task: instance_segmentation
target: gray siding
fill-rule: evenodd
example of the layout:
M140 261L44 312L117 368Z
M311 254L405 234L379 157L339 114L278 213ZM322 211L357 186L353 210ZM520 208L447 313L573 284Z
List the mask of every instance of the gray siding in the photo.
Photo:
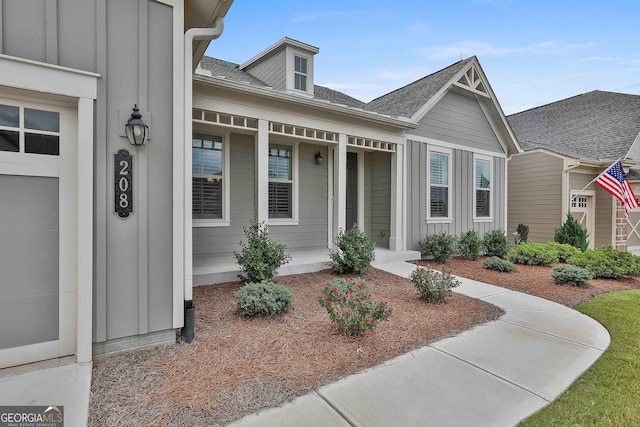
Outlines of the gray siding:
M25 0L21 1L0 1L0 13L3 17L0 34L0 53L87 71L96 71L96 1L78 0Z
M286 52L284 49L278 52L277 52L265 59L247 68L247 71L277 90L286 90Z
M274 240L284 243L288 249L308 249L327 248L328 240L328 221L327 217L328 207L328 170L327 161L319 165L315 164L315 155L319 150L324 158L328 158L327 148L315 145L300 143L299 148L299 226L270 226L269 231Z
M243 228L249 225L255 214L255 138L249 135L237 134L231 134L230 153L230 208L231 224L227 227L193 227L193 256L211 254L227 254L240 249L239 241L246 241L243 232Z
M365 158L371 160L367 163L369 171L369 176L366 182L367 189L365 202L367 211L369 217L366 222L369 234L372 240L378 247L389 248L390 219L391 203L390 204L391 190L391 162L390 155L386 153L373 152L367 153Z
M509 161L508 174L508 234L515 232L517 225L521 223L529 226L529 241L544 243L554 241L554 229L560 225L564 217L562 211L562 181L563 159L543 153L532 152L513 156Z
M407 133L469 147L473 149L480 149L503 154L504 151L474 95L469 92L453 89L446 94L420 121L420 128Z
M407 249L419 250L419 241L423 240L429 234L444 232L451 235L458 236L464 232L474 229L482 237L485 232L495 229L505 229L505 198L506 184L504 178L506 163L506 158L493 157L492 184L493 200L491 209L492 215L490 220L474 220L474 206L473 202L474 184L473 170L474 166L474 153L464 150L456 149L452 150L452 182L449 189L452 193L451 220L445 221L427 221L427 178L426 173L428 144L409 140L405 146L407 161Z

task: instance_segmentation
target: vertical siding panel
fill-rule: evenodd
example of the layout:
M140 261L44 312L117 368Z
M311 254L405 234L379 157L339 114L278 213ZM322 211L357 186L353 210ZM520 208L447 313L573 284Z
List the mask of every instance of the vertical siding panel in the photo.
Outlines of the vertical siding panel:
M46 52L46 8L45 4L47 0L38 0L34 1L3 1L3 9L4 19L2 23L3 41L4 54L29 59L41 62L46 62L47 57Z

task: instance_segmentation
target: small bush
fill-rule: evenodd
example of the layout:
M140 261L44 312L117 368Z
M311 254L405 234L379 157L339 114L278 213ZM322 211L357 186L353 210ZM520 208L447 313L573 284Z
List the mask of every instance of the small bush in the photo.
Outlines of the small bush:
M427 235L424 240L419 243L423 255L432 257L436 262L445 263L451 259L451 256L455 250L456 244L456 238L443 232L441 233Z
M495 256L500 258L504 258L508 252L508 242L505 234L503 230L499 229L495 229L484 234L482 242L482 247L485 254L490 257Z
M526 244L528 240L529 228L526 224L519 223L516 229L516 232L518 236L518 244L522 243Z
M421 299L428 303L434 303L438 304L443 303L452 295L451 289L459 286L460 282L449 272L440 272L429 268L419 267L412 271L409 278L417 290Z
M388 320L391 315L391 311L386 302L379 302L372 298L365 280L360 278L348 279L341 278L326 282L329 285L324 288L322 296L319 300L320 305L328 311L331 321L338 325L346 336L358 336L375 327L379 322Z
M482 264L488 269L501 272L511 272L515 267L514 263L495 256L485 259Z
M624 276L636 276L640 274L640 258L628 252L622 251L615 249L610 245L604 245L601 250L588 250L572 257L567 262L570 264L585 268L589 271L594 278L617 279Z
M554 229L554 241L558 243L562 243L571 245L579 249L584 252L588 249L587 230L583 228L570 212L567 212L564 224L560 227Z
M234 295L237 308L239 313L242 317L271 316L276 316L289 310L293 296L291 291L284 286L270 282L261 282L257 283L249 283L240 288Z
M481 243L482 243L476 231L470 230L461 235L458 241L458 252L460 255L462 257L469 260L475 260L480 256Z
M369 237L355 225L348 231L339 230L335 243L336 248L330 251L330 257L333 261L329 264L333 270L338 273L351 273L360 274L370 267L371 263L375 258L374 243L370 241Z
M285 254L285 245L276 242L271 239L268 233L268 227L266 223L253 220L249 227L243 228L248 243L239 242L242 248L240 252L232 252L235 258L240 267L241 273L239 276L244 283L255 283L271 281L277 274L277 269L291 260L290 255Z
M557 251L558 257L558 262L566 263L568 259L583 252L575 247L568 244L563 244L555 242L549 242L544 245Z
M587 282L593 278L587 269L573 265L563 264L554 267L552 273L553 280L558 284L566 284L579 287L588 287Z
M510 252L508 257L509 261L519 264L545 266L558 262L558 252L553 248L544 244L532 243L524 244L516 245Z

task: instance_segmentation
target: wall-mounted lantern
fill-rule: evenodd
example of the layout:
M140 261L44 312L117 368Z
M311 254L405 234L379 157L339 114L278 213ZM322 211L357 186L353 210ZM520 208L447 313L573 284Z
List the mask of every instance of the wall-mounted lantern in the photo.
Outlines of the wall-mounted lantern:
M318 152L315 156L315 163L319 165L322 164L323 160L323 157L320 151L318 151Z
M140 114L139 109L135 103L133 110L130 117L125 126L126 135L130 143L134 146L144 146L146 141L148 137L148 133L149 128L141 119L142 115Z

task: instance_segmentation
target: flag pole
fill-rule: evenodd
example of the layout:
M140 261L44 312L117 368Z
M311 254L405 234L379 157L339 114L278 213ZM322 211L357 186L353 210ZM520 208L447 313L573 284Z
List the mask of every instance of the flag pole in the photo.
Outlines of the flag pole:
M610 170L616 163L621 162L620 158L617 159L619 160L614 161L609 167L599 174L593 179L583 187L583 188L570 198L570 203L569 209L571 205L575 199L577 197L589 186L593 183L601 176Z

